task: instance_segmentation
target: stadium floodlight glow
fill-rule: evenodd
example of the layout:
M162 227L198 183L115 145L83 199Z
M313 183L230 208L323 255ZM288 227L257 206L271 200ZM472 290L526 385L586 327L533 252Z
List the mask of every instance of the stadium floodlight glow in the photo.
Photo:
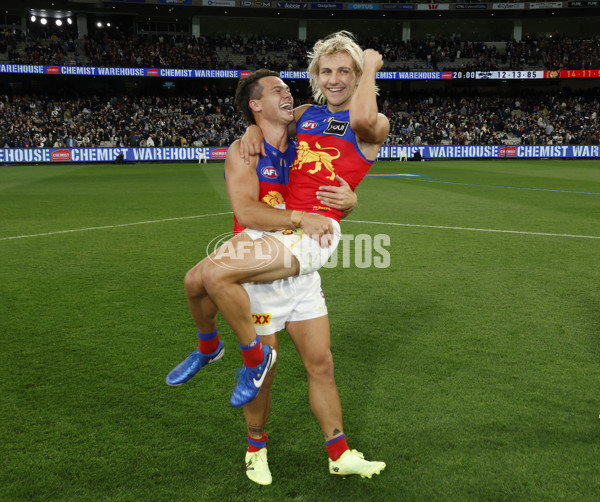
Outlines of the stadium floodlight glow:
M45 18L41 18L40 22L42 25L46 25L47 23L47 19Z
M109 22L107 22L107 27L110 27L111 25L111 23Z
M101 28L103 26L102 22L97 22L97 27Z
M62 26L62 20L58 19L57 18L55 22L57 26Z
M36 17L35 15L32 15L30 19L32 21L30 22L35 22L37 18Z
M72 20L71 18L67 18L67 21L69 25L71 25L73 21Z

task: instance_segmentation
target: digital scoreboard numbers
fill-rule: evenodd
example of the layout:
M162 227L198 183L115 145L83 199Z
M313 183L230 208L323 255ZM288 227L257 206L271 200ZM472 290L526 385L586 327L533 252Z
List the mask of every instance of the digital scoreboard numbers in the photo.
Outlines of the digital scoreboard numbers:
M452 71L452 79L464 79L487 80L505 80L542 79L546 78L544 74L549 72L530 70L532 71L518 70L513 71L499 70L494 71Z
M600 78L600 70L591 70L571 70L551 71L543 72L548 75L544 78L559 78L563 79L576 78Z

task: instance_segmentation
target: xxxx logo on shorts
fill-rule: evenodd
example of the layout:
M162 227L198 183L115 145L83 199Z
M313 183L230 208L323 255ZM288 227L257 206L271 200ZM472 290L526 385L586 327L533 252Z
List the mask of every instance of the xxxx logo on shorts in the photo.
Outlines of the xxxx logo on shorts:
M260 326L269 324L271 320L272 314L258 314L252 313L252 314L254 325L258 325Z

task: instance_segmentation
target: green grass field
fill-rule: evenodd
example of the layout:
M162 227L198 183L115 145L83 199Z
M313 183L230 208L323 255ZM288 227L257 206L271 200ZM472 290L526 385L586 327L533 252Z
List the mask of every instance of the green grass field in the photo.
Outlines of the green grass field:
M405 501L596 501L600 492L600 161L519 161L376 163L373 173L416 173L424 177L367 177L358 189L360 207L341 225L345 234L389 234L389 268L340 267L321 271L332 325L332 348L349 444L370 458L386 461L387 469L373 480L330 477L322 434L308 407L305 371L288 337L283 333L269 425L269 457L274 483L262 488L246 479L243 466L246 438L242 412L228 406L236 368L242 364L236 339L223 321L220 330L227 349L224 360L207 368L187 385L172 389L163 382L167 372L195 347L196 335L183 290L184 273L205 255L207 242L233 227L221 164L30 166L0 167L0 434L1 440L0 501L94 500Z

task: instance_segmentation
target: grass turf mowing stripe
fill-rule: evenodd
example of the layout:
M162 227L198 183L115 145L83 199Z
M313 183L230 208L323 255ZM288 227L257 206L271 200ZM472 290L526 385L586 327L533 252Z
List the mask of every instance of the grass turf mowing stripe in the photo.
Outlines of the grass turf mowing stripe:
M385 269L357 268L368 247L348 245L350 268L324 269L321 275L330 313L331 349L350 446L389 466L372 480L331 478L320 428L310 412L305 368L288 335L280 336L280 354L268 424L273 484L267 489L248 481L244 468L247 429L242 413L227 404L241 358L236 337L221 317L219 323L227 356L186 385L174 389L164 384L164 377L198 341L182 283L185 272L202 256L210 239L231 229L231 216L206 217L170 223L64 234L51 238L9 240L0 244L3 265L0 284L0 432L4 462L0 474L0 500L210 500L279 502L283 500L596 500L600 489L598 459L600 288L597 239L546 237L401 227L401 223L482 229L506 229L599 236L600 200L585 195L438 184L398 183L387 177L388 182L366 180L359 188L363 204L348 218L377 224L348 223L347 233L390 233L390 265ZM0 194L0 237L160 220L171 216L202 215L230 211L221 165L167 165L0 168L0 185L18 183ZM434 179L481 184L600 191L600 162L438 162L417 165ZM401 173L406 163L378 163L378 169Z

